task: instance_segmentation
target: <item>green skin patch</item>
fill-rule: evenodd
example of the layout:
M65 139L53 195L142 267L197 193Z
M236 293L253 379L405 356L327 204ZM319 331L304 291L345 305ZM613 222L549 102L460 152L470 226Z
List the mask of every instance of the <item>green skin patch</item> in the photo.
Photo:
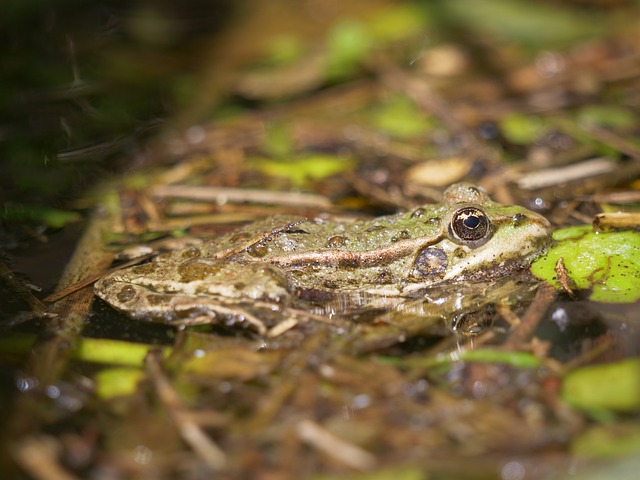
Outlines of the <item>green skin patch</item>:
M97 295L111 305L135 318L172 320L191 315L199 318L214 317L224 309L218 305L260 301L286 303L293 296L312 292L337 293L360 292L391 297L412 296L424 288L446 282L463 282L498 278L528 265L549 242L551 227L545 218L522 207L495 203L480 189L470 184L455 184L443 192L443 203L424 205L407 212L370 219L304 219L288 216L276 216L248 225L241 230L187 248L162 254L149 264L117 271L98 281L94 287Z

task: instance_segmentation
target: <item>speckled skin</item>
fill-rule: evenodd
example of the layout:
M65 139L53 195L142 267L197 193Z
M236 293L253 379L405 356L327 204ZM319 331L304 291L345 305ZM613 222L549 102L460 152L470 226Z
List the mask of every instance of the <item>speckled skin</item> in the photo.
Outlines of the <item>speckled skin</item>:
M522 207L502 205L491 201L482 190L467 184L455 184L446 191L441 204L423 206L407 212L367 220L345 221L314 219L301 221L297 217L275 216L202 244L160 255L154 262L125 269L107 276L95 284L95 293L114 307L136 318L172 321L176 318L215 315L216 305L221 303L266 301L276 303L287 302L291 296L319 292L327 294L348 291L362 291L381 295L408 296L423 288L440 283L491 278L528 265L549 241L551 231L547 219ZM465 208L488 220L486 233L471 240L461 240L451 229Z

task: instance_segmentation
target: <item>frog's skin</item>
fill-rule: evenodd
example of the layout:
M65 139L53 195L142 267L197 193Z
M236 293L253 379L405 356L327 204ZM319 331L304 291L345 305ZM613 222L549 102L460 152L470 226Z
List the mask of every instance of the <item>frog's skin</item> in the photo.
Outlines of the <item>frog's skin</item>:
M522 207L494 203L480 188L467 184L456 184L447 189L441 204L425 205L406 212L367 220L343 221L320 219L307 220L286 216L272 217L213 240L158 256L155 261L113 273L96 282L95 293L111 305L135 318L167 321L211 318L226 311L221 305L257 302L284 304L297 296L308 298L325 298L332 293L364 292L388 296L413 296L421 289L437 284L492 279L527 266L549 242L551 227L545 218Z

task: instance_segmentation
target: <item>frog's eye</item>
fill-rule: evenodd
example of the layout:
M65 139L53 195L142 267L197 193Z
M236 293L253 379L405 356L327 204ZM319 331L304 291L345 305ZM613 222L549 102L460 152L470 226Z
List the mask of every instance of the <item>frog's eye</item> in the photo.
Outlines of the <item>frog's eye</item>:
M492 234L491 223L486 213L478 208L469 206L460 208L453 213L449 225L449 236L454 241L474 248L482 245L488 241Z

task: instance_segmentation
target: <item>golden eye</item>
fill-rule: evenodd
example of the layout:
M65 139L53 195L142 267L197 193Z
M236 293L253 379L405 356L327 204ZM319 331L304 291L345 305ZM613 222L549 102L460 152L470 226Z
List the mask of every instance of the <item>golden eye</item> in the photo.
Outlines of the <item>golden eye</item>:
M449 225L449 235L451 239L457 243L464 244L472 247L476 247L480 246L490 239L492 234L491 222L485 212L475 207L461 207L453 213Z

